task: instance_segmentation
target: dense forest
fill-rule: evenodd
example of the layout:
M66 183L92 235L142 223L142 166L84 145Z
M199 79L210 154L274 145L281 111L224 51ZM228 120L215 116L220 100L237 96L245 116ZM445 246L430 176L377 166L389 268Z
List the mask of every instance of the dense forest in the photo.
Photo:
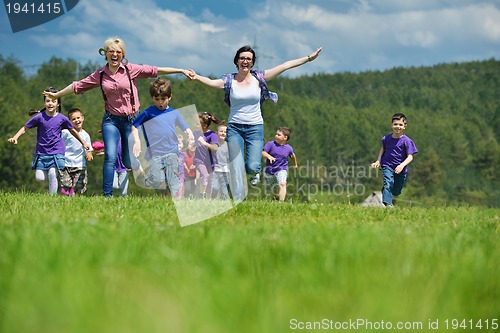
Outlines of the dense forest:
M432 67L395 68L390 70L357 73L317 74L292 79L282 76L270 82L270 90L279 93L279 103L265 102L263 110L267 140L273 140L276 127L285 126L292 128L290 144L294 147L300 168L290 172L288 193L292 199L324 202L341 201L360 202L372 192L380 189L382 184L381 172L368 167L375 160L381 145L381 137L391 132L390 122L393 113L402 112L408 116L407 134L415 142L419 151L410 165L407 183L400 200L421 204L466 204L498 207L500 203L499 168L500 94L500 61L492 59L485 61L436 65ZM42 91L49 85L61 89L73 80L82 78L102 65L89 63L85 65L55 57L40 67L36 74L26 77L17 59L0 57L0 107L3 116L0 131L5 136L0 142L0 189L5 190L47 191L47 184L38 184L30 167L36 139L36 129L21 137L16 147L6 141L28 120L28 109L43 107ZM223 90L215 90L177 76L170 76L173 86L173 98L170 105L177 108L194 104L198 111L208 111L225 120L229 112L223 101ZM95 89L82 95L63 97L63 113L74 107L80 107L85 113L85 128L94 141L101 140L98 130L104 109L100 90ZM96 158L88 164L89 176L88 195L100 195L102 180L102 158ZM148 90L150 80L137 80L142 108L151 105ZM132 183L130 192L141 194L145 192ZM260 196L263 192L252 189L251 196Z

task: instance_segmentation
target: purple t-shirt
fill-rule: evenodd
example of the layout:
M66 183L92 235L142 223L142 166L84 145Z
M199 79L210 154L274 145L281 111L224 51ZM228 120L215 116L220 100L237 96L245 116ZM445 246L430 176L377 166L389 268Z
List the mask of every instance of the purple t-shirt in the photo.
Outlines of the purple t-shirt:
M288 158L293 156L293 148L289 144L281 145L274 141L269 141L264 145L263 151L265 151L269 154L276 159L272 164L266 159L265 171L267 174L274 175L283 170L288 170Z
M391 134L382 137L382 144L384 149L384 153L382 154L380 163L382 167L389 167L394 169L404 161L408 156L417 153L418 151L413 141L407 136L403 134L400 138L393 138ZM402 172L405 173L407 168L405 167Z
M41 155L65 154L66 147L62 138L62 130L67 129L69 130L73 128L73 125L69 119L62 114L58 113L54 116L50 116L45 112L40 112L31 118L25 125L28 128L32 128L37 127L37 144L35 153Z
M198 142L198 138L203 135L206 142L210 144L218 144L218 137L216 133L211 130L209 130L202 134L201 132L197 131L194 132L194 138L197 146L195 154L194 162L196 165L203 164L208 167L210 166L212 171L213 170L216 162L215 158L215 154L209 149Z

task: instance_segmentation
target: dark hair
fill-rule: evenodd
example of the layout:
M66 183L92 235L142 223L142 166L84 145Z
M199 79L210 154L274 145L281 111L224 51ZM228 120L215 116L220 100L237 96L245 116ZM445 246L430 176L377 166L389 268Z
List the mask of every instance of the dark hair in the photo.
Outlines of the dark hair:
M68 113L68 117L69 119L71 115L76 112L80 112L83 116L83 114L79 108L73 108L69 110Z
M45 108L43 108L40 110L31 109L28 111L28 115L31 117L43 111L45 111Z
M404 122L405 124L407 123L407 119L405 115L402 113L397 113L392 116L392 122L394 122L396 120L400 120Z
M201 123L202 127L206 127L208 128L211 124L213 122L216 124L225 124L225 121L217 118L217 117L214 116L207 112L200 112L199 111L198 116L200 120L200 125Z
M238 61L241 53L244 52L251 52L253 56L252 64L252 68L256 61L256 56L255 51L248 45L244 45L246 46L242 46L236 53L233 61L237 68L238 68Z
M283 135L287 137L287 141L289 140L291 136L291 132L292 132L290 128L284 127L280 127L276 130L279 131L283 133Z
M160 78L158 78L150 84L150 93L151 97L165 96L170 98L172 94L172 90L171 83L169 80L165 80Z
M48 92L57 93L59 90L55 88L51 87L48 87L43 91ZM58 98L58 112L61 113L62 105L61 98ZM48 97L44 96L44 103L46 98ZM45 110L45 108L41 110L39 111Z

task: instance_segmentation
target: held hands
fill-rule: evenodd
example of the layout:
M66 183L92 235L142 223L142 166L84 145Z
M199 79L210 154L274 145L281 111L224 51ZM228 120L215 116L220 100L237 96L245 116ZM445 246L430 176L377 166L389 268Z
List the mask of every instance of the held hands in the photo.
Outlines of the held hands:
M192 69L188 69L190 70L184 70L183 73L185 76L191 80L196 80L197 76L196 72Z

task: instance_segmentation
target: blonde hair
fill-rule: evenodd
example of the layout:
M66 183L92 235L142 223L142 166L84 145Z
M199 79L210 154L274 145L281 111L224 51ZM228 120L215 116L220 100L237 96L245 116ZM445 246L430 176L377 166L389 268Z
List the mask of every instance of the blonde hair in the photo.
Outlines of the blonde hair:
M111 45L115 44L119 46L121 48L123 55L124 60L126 57L126 47L125 43L121 38L117 37L111 37L107 39L104 42L103 48L100 48L99 51L100 54L106 57L106 53Z

